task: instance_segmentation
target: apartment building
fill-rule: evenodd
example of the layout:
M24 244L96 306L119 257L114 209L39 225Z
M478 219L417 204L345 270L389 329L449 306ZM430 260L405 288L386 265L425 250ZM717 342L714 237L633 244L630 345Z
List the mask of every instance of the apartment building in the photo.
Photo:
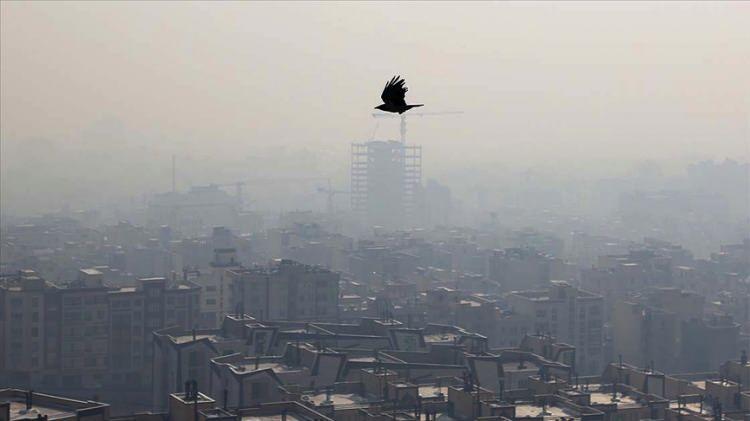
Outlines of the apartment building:
M567 265L560 259L551 257L530 248L510 248L502 250L495 250L489 258L489 277L493 280L500 283L502 290L506 292L523 289L544 287L551 279L568 279L561 277L568 273Z
M576 288L563 281L552 281L546 289L513 292L507 295L507 299L513 313L531 319L534 333L547 334L576 347L575 370L581 374L596 374L604 365L603 332L604 317L603 298L599 295Z
M318 266L312 266L289 260L275 260L267 267L243 268L226 272L231 278L233 297L233 308L242 308L244 313L261 320L336 320L338 316L339 288L340 275L336 273Z
M103 282L101 272L94 269L80 270L78 279L64 283L51 283L41 278L33 271L25 270L16 275L0 277L0 379L0 383L20 387L43 388L47 390L87 390L100 388L104 385L135 389L151 383L152 331L168 326L195 327L199 316L199 287L191 284L169 282L163 278L140 279L135 286L114 288Z
M187 268L183 270L183 279L189 280L201 287L200 308L200 327L204 329L211 329L219 326L225 314L232 312L231 276L227 272L234 270L240 270L242 267L237 259L237 253L235 248L215 248L214 256L207 271Z

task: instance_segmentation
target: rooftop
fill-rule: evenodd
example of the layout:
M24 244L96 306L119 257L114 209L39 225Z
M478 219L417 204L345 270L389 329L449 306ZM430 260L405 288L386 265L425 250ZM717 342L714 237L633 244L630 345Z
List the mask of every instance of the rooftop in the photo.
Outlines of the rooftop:
M420 397L424 398L437 397L441 393L446 397L448 393L448 386L443 387L439 387L436 385L418 385L418 392Z
M20 420L37 419L37 417L45 417L50 420L58 420L78 417L78 411L84 410L93 411L102 414L108 414L108 405L99 402L78 400L40 393L30 392L24 390L14 389L0 389L0 405L8 405L9 415L9 420ZM27 399L30 399L31 406L27 408Z
M523 418L527 417L532 418L541 417L545 420L558 420L562 418L575 419L580 419L580 415L567 409L552 405L543 407L541 405L526 403L528 404L520 403L516 405L516 418Z
M231 363L231 366L234 371L238 373L246 373L270 369L276 374L285 373L298 372L303 370L304 368L290 366L280 362L268 361L261 361L256 364L255 358L245 358L245 359Z
M365 397L354 393L333 393L329 395L325 393L313 394L303 395L303 401L310 402L317 406L325 405L329 405L331 404L337 407L349 407L368 406L371 401Z
M38 415L47 416L49 420L52 420L75 416L75 411L71 411L65 408L57 408L45 406L33 405L31 409L27 410L26 407L25 402L18 402L10 401L10 420L36 419Z
M607 392L600 389L600 392L593 392L590 394L591 398L591 404L608 405L615 404L616 402L618 408L633 408L642 406L634 397L618 393L614 394L616 398L613 401L613 395L611 392Z

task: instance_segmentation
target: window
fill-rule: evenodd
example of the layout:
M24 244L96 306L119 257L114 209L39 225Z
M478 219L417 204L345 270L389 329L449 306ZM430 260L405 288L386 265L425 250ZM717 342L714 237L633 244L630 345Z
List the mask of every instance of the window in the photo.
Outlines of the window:
M31 327L31 336L34 337L38 337L39 335L39 329L37 327L33 327L32 329Z
M206 299L205 303L207 304L205 305L214 305L216 304L216 300L214 299Z

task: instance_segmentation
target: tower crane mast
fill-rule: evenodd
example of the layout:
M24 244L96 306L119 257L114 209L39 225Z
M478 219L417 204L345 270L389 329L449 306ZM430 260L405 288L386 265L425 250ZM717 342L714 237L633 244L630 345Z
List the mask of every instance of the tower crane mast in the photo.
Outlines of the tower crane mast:
M400 118L400 142L405 145L407 128L406 119L407 115L405 114L398 115L387 113L374 113L371 115L375 118ZM450 115L463 114L463 111L443 111L439 112L412 112L408 114L408 116L413 117L418 117L442 115Z

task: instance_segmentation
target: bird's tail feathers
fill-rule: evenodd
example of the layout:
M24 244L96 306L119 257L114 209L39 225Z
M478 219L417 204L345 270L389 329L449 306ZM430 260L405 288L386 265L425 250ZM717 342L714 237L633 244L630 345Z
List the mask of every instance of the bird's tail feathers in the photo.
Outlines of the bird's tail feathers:
M412 108L425 106L423 105L425 104L410 104L411 109Z

